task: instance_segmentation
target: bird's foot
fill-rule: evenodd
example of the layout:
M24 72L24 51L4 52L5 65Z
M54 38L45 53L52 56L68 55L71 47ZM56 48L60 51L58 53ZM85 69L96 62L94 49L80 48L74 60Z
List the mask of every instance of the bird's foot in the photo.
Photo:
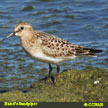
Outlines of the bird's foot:
M48 84L48 81L50 78L54 86L56 85L56 78L53 76L47 76L44 78L40 79L40 80L45 82L45 84Z

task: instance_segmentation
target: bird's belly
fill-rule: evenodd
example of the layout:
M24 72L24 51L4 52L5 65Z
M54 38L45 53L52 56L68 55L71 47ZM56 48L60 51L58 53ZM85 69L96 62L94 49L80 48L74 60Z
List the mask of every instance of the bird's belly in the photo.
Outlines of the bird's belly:
M33 58L37 60L42 62L55 64L65 61L74 59L75 57L76 56L69 58L64 58L66 59L60 58L56 58L48 56L44 55L46 54L38 53L36 53L32 55Z
M39 61L47 63L51 63L55 64L61 62L62 60L63 59L52 58L54 57L47 56L41 53L36 53L32 55L33 58Z

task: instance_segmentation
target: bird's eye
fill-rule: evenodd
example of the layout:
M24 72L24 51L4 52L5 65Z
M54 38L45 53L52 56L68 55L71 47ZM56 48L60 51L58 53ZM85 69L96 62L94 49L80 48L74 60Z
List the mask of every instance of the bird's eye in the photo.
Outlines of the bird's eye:
M21 27L21 30L25 29L23 28L25 27Z

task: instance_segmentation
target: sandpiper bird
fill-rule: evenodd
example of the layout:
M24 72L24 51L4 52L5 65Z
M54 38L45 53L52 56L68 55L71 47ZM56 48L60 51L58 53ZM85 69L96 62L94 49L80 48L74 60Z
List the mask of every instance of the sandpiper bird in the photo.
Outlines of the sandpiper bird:
M96 56L95 53L99 53L103 51L102 50L94 49L81 46L77 45L75 45L62 39L51 34L46 33L41 31L35 31L32 26L32 25L26 22L21 22L15 26L14 32L8 35L5 39L6 39L12 36L19 36L21 43L22 47L27 54L28 54L33 58L39 61L44 62L49 64L49 73L47 77L45 77L45 81L46 80L49 78L51 78L52 81L55 85L56 80L55 79L51 74L52 70L52 68L51 64L56 64L57 68L57 77L60 71L60 68L58 64L58 63L74 59L78 56L84 56L82 55L91 56Z

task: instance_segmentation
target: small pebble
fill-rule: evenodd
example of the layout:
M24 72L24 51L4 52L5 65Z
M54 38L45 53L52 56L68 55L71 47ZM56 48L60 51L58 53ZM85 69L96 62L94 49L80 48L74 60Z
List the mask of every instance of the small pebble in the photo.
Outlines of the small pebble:
M95 83L93 84L97 84L101 81L97 80L93 82Z

